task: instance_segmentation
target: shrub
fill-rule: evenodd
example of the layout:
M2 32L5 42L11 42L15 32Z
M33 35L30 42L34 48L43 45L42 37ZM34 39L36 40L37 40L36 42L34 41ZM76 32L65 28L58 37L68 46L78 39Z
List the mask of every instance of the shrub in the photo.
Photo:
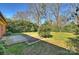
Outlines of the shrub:
M76 24L73 22L72 22L68 24L63 27L62 31L65 32L75 32Z
M77 38L70 38L68 41L68 45L70 49L71 50L77 53L79 53L79 36L75 37Z
M76 27L74 31L77 36L79 33L79 27Z
M9 24L7 29L9 30L7 30L8 34L14 33L27 32L36 32L37 30L37 25L36 24L31 22L32 21L22 20L12 20L8 21Z
M2 41L0 41L0 55L2 55L5 53L4 49L5 51L4 46L4 42Z
M41 26L40 26L39 30L38 34L39 32L39 36L46 38L53 36L51 34L51 30L50 26L49 26L45 24Z

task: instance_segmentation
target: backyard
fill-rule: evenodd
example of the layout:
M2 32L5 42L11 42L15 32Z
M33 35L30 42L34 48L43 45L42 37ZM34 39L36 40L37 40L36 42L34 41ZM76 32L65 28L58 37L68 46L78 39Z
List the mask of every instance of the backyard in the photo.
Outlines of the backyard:
M18 43L14 44L12 44L6 47L8 48L4 49L6 50L5 54L11 54L9 55L13 54L11 55L16 54L18 55L19 54L23 55L21 54L32 55L52 55L50 54L54 55L58 54L56 55L63 55L64 53L64 55L68 54L66 55L71 54L78 54L73 51L70 51L67 45L67 41L71 39L68 38L73 38L77 35L72 34L74 33L60 32L54 32L50 33L52 34L52 37L50 38L40 38L37 33L38 32L24 32L22 33L14 33L13 35L17 34L18 36L18 34L23 35L24 33L25 36L29 35L29 36L34 38L38 38L37 41L39 38L39 41L29 45L25 42Z
M37 34L37 32L26 32L26 33L25 32L23 34L26 34L32 36L33 37L39 38L40 40L50 43L50 44L53 44L67 49L67 41L69 40L69 38L73 38L76 37L76 35L73 34L73 33L67 33L67 32L52 32L51 34L52 34L52 37L51 38L40 38L39 35ZM78 36L78 35L77 36Z
M66 55L75 54L77 54L73 52L65 49L63 48L52 44L52 45L48 43L43 41L38 41L40 42L30 45L25 44L27 43L21 43L13 45L8 47L7 50L8 53L7 54L13 55L17 54L15 55L20 55L18 54L23 55L64 55L62 54Z
M31 4L23 3L25 4L21 3L15 3L9 4L5 3L7 4L0 4L1 8L0 17L0 54L3 55L72 55L76 54L79 55L79 4L74 4L72 3L73 4L61 3L63 4L59 3L38 3L40 4L36 3ZM15 7L16 5L16 9ZM5 14L5 18L4 16ZM5 11L7 12L4 12Z

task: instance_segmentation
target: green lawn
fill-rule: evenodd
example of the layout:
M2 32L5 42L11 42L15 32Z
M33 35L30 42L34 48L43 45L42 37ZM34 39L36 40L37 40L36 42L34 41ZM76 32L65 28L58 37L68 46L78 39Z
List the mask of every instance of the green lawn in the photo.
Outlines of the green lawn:
M50 38L41 38L39 37L37 32L25 32L22 34L26 34L29 35L33 37L39 38L39 39L49 43L52 44L54 44L61 47L68 49L67 46L66 40L67 41L70 39L68 38L73 38L77 36L72 33L62 32L54 32L50 33L52 34L52 37Z
M53 32L51 33L52 35L52 39L59 39L63 40L61 39L65 40L71 37L73 37L77 36L72 33L62 32ZM23 34L27 34L34 37L38 38L39 36L37 32L23 32Z
M52 54L54 55L57 54L75 54L75 53L68 50L66 46L66 40L70 40L67 38L72 38L76 36L77 35L72 34L74 33L59 32L54 32L50 33L52 34L52 37L50 38L42 38L42 39L39 37L37 32L25 32L21 34L29 35L36 38L38 38L42 41L40 41L31 45L27 45L26 43L21 43L9 46L6 50L7 50L8 54L31 54L35 55L40 54L50 54L48 55Z
M53 32L52 35L53 35L52 39L55 39L66 40L69 38L72 38L76 36L72 33L62 32Z
M15 44L7 47L6 52L7 50L7 54L16 54L17 55L18 54L22 54L23 49L27 46L25 43L17 43L19 44Z
M67 50L58 46L49 44L49 43L42 41L38 41L40 42L30 45L26 45L28 44L22 43L16 44L8 47L7 50L8 54L12 55L10 54L17 55L24 55L22 54L27 55L57 55L66 54L64 55L69 54L75 54L75 53Z

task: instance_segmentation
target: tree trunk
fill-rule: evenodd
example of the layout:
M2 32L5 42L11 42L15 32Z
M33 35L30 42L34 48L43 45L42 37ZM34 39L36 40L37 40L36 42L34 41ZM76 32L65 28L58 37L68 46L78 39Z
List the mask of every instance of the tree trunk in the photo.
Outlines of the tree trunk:
M59 13L60 13L60 5L58 3L57 10L58 8L57 13L57 18L56 16L57 23L58 31L61 32L61 21Z
M77 14L77 25L79 28L79 18Z

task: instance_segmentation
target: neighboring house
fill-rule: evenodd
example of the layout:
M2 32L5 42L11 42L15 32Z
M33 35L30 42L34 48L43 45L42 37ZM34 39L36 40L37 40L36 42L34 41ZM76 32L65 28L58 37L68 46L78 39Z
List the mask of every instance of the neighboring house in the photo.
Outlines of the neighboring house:
M4 17L3 16L1 12L0 13L0 38L2 38L2 37L6 32L6 28L8 24Z

